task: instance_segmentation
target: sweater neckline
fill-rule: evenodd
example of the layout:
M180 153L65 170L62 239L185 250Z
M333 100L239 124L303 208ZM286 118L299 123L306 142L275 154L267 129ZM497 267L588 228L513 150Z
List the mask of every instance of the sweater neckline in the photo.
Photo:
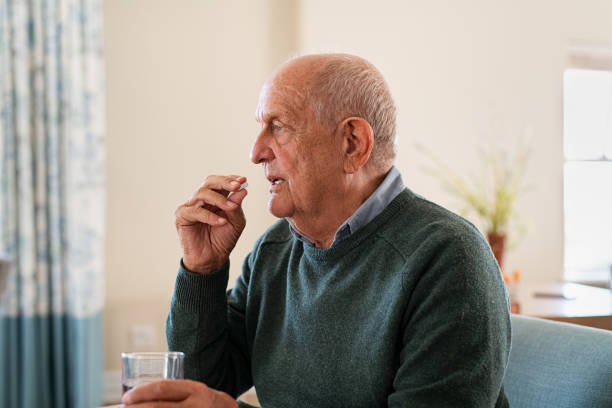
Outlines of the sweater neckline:
M338 258L343 256L374 234L383 226L401 209L407 205L410 200L414 197L414 193L406 187L403 191L398 194L384 210L371 221L363 227L342 241L336 243L329 248L317 248L311 245L306 244L300 241L299 243L303 246L304 253L307 257L316 262L328 263Z

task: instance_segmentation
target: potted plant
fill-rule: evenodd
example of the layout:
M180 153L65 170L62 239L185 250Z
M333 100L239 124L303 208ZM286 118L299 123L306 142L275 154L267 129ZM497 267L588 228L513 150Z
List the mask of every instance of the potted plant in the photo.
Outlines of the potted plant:
M516 211L516 202L519 195L525 190L524 181L528 156L528 150L524 141L519 146L517 154L511 155L504 151L486 152L481 152L481 170L478 177L470 180L457 173L430 151L418 145L419 150L423 151L434 166L426 170L441 181L444 188L462 202L464 207L461 213L468 218L474 213L478 219L478 223L485 234L495 257L502 271L504 254L508 244L508 237L511 227L516 233L515 240L525 233L525 228L519 221Z

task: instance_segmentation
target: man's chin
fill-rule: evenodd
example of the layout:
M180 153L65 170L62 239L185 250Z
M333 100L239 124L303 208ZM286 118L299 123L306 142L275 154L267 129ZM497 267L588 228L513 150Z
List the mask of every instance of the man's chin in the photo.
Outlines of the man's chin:
M268 205L268 211L274 216L278 218L285 218L291 216L293 212L292 210L292 206L277 197L272 196L269 200Z

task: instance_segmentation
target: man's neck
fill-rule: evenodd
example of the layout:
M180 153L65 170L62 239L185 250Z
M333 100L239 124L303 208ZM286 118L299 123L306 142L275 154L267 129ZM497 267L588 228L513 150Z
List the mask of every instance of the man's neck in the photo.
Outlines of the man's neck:
M334 241L335 235L338 229L367 199L377 188L385 178L386 172L378 175L368 177L365 175L358 177L352 177L339 192L335 202L328 205L320 206L323 210L317 214L298 214L288 219L293 229L310 241L318 248L329 248Z

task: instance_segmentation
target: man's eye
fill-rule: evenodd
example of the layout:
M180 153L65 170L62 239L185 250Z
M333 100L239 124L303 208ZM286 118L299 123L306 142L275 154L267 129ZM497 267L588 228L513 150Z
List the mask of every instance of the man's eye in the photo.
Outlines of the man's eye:
M272 123L272 130L274 131L278 131L283 130L283 126L280 124L276 123Z

